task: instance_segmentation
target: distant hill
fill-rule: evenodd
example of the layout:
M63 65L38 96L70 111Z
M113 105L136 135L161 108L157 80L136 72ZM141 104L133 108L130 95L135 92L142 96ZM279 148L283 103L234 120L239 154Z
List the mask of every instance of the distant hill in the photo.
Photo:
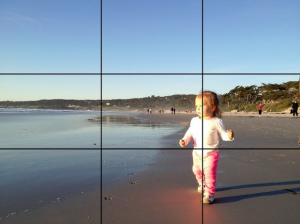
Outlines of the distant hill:
M220 101L220 106L223 111L229 111L233 110L244 111L257 111L257 107L259 103L263 103L263 111L267 111L278 112L286 110L291 107L292 100L296 99L299 100L299 82L295 81L292 81L280 84L266 84L264 83L260 86L253 85L249 86L238 86L228 92L228 93L218 96ZM190 94L191 95L177 94L178 95L164 96L152 96L142 98L124 99L103 100L102 105L103 110L129 110L134 109L139 110L143 110L150 108L154 110L158 110L162 108L165 110L174 107L178 110L195 110L195 99L196 95Z
M286 110L290 108L293 100L299 100L299 81L291 81L286 83L278 84L266 84L264 83L260 86L253 85L244 87L239 85L227 93L222 95L221 99L221 103L223 111L237 110L240 111L257 111L257 107L260 102L263 106L263 111L267 111L278 112Z
M43 109L50 109L69 110L101 110L100 103L101 105L100 100L75 100L55 99L51 99L53 100L49 100L27 101L0 101L0 108L22 108Z
M184 108L190 110L195 108L194 103L195 105L195 99L196 95L182 95L176 94L178 95L164 96L154 96L154 95L147 97L143 98L123 99L103 100L102 105L103 110L118 110L131 109L144 110L148 108L150 108L153 110L158 110L162 108L162 109L167 110L171 109L171 107L176 107L174 108L182 109Z

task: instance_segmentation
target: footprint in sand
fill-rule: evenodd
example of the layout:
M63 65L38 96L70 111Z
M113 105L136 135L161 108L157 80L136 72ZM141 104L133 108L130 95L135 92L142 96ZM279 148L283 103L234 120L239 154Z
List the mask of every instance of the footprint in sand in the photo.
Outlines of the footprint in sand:
M12 212L14 213L10 213L5 217L9 218L9 217L17 214L17 212Z
M137 181L133 181L131 182L130 183L130 184L134 184L134 185L138 183Z
M112 200L116 198L113 196L107 195L109 196L105 196L104 199L107 200Z
M285 163L294 164L296 164L296 162L290 161L285 161Z

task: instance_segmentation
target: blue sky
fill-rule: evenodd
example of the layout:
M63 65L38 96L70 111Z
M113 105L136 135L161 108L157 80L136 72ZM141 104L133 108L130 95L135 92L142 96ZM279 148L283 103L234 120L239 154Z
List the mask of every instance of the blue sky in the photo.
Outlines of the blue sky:
M103 0L103 73L135 73L140 75L131 76L127 75L119 76L103 76L103 99L143 97L151 95L196 94L201 90L201 77L177 75L170 77L157 74L162 73L202 73L202 64L201 1L188 0L184 1L174 0L147 0L143 1L131 0L127 1ZM204 0L204 44L203 49L204 73L225 73L229 75L220 77L214 75L204 76L204 89L210 89L221 94L227 92L238 85L244 86L265 83L279 83L299 80L300 64L300 1L296 0L283 1L279 0L226 1L220 0ZM243 73L243 76L229 76L233 73ZM157 73L152 76L141 75L144 73ZM277 73L277 75L267 75L263 73ZM253 73L258 75L248 75L244 73Z
M172 72L201 72L201 1L187 0L183 1L175 0L145 0L141 1L135 0L124 1L114 0L103 0L103 72L114 72L118 73L137 72L147 73Z
M189 0L184 1L174 0L146 0L142 1L134 0L123 1L115 0L103 0L103 73L201 73L202 69L201 63L202 59L202 43L201 22L202 14L201 1ZM300 71L300 12L300 1L296 0L254 0L250 1L222 0L204 0L204 44L203 48L204 56L204 73L296 73Z
M1 74L0 77L0 101L4 101L8 100L13 101L25 101L47 99L88 99L99 100L101 96L100 84L101 78L99 74L79 75L68 75L62 74L58 75L47 75L43 74L37 75L5 75Z
M157 73L152 77L145 76L103 77L103 99L142 97L150 95L195 94L200 91L202 78L195 76L161 76L160 73L202 73L202 51L204 55L204 73L300 73L300 2L296 0L262 0L242 1L204 0L204 45L202 50L201 19L202 15L201 1L189 0L129 0L125 1L115 0L102 0L103 7L102 62L104 73ZM100 73L100 36L100 0L67 0L61 1L5 0L0 2L0 76L6 73ZM290 76L257 76L217 78L213 76L206 76L204 80L204 89L210 89L223 94L238 85L262 84L260 82L277 83L298 79L298 75ZM68 94L61 92L60 96L53 90L47 97L54 98L70 98ZM3 76L0 81L2 98L12 98L12 94L3 93ZM23 93L28 88L34 89L34 84L28 83L29 87L17 90ZM88 87L78 92L85 93L93 90ZM99 92L101 87L99 79L95 88ZM16 88L10 83L4 91ZM79 94L76 90L72 96L82 98ZM66 85L79 85L75 82L69 81ZM59 85L60 79L53 78ZM36 92L31 97L39 96Z
M100 73L100 0L90 0L86 1L80 0L53 0L49 1L23 0L4 0L0 2L0 25L1 29L0 42L0 73Z

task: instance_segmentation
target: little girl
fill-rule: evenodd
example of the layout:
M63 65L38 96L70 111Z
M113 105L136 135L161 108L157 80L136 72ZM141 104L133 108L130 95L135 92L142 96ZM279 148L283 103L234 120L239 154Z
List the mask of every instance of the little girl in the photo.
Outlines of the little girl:
M219 145L219 136L225 141L232 141L234 138L234 134L232 130L225 130L225 127L221 119L221 112L219 108L219 101L216 93L208 91L204 91L197 96L195 100L196 111L199 116L191 119L190 126L185 135L179 142L180 146L185 147L192 138L194 143L193 158L193 171L199 184L198 191L202 193L202 179L203 181L203 203L208 204L213 203L215 190L217 167L219 156L218 143ZM203 171L202 168L202 154L203 156Z

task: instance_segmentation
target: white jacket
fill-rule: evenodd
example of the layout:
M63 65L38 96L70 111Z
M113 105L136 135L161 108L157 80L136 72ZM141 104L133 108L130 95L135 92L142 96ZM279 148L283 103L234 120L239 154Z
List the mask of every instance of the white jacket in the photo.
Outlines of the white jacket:
M190 123L190 126L185 135L183 138L184 141L186 146L189 143L192 138L194 142L194 150L200 157L202 154L202 148L203 150L203 155L205 156L210 153L213 152L217 152L218 150L219 140L219 136L221 137L223 141L233 141L228 138L227 131L226 132L225 126L222 120L218 118L214 117L214 118L208 120L202 119L198 117L193 117ZM202 135L202 121L203 123L203 136ZM202 143L202 138L203 138L203 142Z

